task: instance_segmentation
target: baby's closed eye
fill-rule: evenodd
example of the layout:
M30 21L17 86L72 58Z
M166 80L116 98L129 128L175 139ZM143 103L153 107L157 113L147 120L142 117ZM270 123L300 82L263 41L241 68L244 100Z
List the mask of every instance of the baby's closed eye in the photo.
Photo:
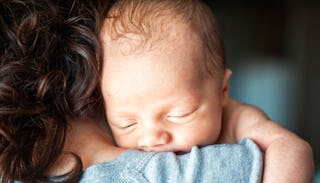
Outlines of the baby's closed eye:
M111 125L116 127L117 128L121 130L124 130L132 128L136 126L137 125L137 121L132 119L128 119L124 120L119 120L111 122L110 123Z
M180 110L171 112L166 115L166 120L170 122L177 123L184 123L188 122L193 119L194 116L197 110L197 108L194 109L182 110Z

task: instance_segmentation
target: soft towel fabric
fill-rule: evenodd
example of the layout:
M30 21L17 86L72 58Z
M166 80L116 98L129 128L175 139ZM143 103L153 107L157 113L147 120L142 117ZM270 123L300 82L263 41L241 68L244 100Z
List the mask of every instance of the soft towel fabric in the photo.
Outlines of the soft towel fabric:
M261 181L263 162L262 153L254 142L249 139L244 139L237 144L224 144L207 146L202 148L193 147L190 153L182 155L178 155L168 152L145 152L134 150L128 150L121 154L119 157L112 161L93 165L85 170L80 181L82 183L108 183L112 182L119 183L143 183L147 182L154 183L201 183L199 182L208 183L212 182L217 183L256 183Z

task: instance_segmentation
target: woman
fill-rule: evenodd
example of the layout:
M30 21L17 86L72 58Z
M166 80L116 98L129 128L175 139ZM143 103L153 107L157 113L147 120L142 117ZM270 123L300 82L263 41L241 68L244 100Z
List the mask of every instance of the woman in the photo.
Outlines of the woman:
M98 42L93 31L95 25L96 5L89 2L65 1L52 1L34 0L18 1L3 0L1 4L1 66L0 70L1 130L1 146L0 150L1 172L2 181L6 182L13 179L29 182L47 180L47 170L56 162L64 147L68 126L67 117L71 119L87 115L92 105L98 101L94 93L97 88L99 73L97 69L99 64L96 58L96 54L99 50ZM78 179L82 170L80 159L74 156L77 161L74 169L70 173L69 180Z
M24 182L95 182L151 182L209 182L213 180L228 182L232 181L255 182L260 181L261 163L261 154L256 145L250 141L246 140L239 145L232 145L210 146L202 149L194 148L191 153L178 156L172 153L147 153L138 151L121 149L115 146L102 114L98 82L101 69L101 53L97 34L100 29L101 21L98 17L103 17L111 5L104 1L97 1L83 0L79 1L29 0L1 0L1 29L0 98L0 176L3 182L10 182L17 180ZM228 119L236 120L244 117L250 119L250 115L260 114L262 118L267 118L261 112L254 108L242 105L231 100L229 105L224 111ZM249 116L242 116L244 108ZM221 164L227 168L221 169Z

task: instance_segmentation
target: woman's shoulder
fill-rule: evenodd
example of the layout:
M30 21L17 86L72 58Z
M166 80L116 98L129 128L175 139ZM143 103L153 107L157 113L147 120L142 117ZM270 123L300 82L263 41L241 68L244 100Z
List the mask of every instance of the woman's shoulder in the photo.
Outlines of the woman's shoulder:
M84 170L81 178L79 182L82 183L86 183L88 182L93 183L97 182L101 183L106 182L128 182L130 180L134 180L140 182L147 182L145 178L142 170L150 160L156 153L149 153L141 151L135 150L127 150L122 152L118 157L112 160L107 162L97 163L90 166Z
M157 179L159 183L162 182L237 182L246 182L251 183L260 182L262 173L263 161L263 157L261 152L257 145L251 139L245 139L236 144L220 144L212 145L200 148L196 146L192 148L191 152L178 156L172 153L160 153L152 157L145 168L145 176L147 180L152 180Z
M193 147L191 152L180 155L170 152L146 152L135 150L127 150L122 153L115 159L111 161L95 164L87 168L84 172L80 181L81 183L92 182L120 182L136 182L134 181L143 182L206 182L216 180L224 182L240 180L247 182L259 182L261 178L262 166L262 156L261 152L254 142L249 139L245 139L237 144L225 144L213 145L201 148L197 147Z

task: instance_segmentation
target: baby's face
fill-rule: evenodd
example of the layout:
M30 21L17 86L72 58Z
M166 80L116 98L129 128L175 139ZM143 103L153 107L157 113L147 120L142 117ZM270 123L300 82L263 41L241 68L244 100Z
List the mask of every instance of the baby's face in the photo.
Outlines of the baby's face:
M200 73L205 72L202 67L203 62L200 50L195 43L186 39L180 39L177 34L177 40L166 45L164 44L150 51L135 53L123 54L121 46L112 45L111 49L104 48L105 58L101 83L102 91L106 109L106 115L117 145L122 147L139 149L147 151L173 151L177 152L190 150L192 146L197 145L201 146L212 144L216 141L220 133L221 127L222 107L223 99L221 82L204 76Z

